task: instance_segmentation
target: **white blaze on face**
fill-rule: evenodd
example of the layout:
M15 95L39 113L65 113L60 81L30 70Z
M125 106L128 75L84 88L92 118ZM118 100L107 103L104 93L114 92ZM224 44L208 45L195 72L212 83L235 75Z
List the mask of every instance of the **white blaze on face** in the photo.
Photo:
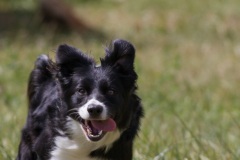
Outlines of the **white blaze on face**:
M105 105L101 102L97 100L94 98L92 99L91 99L85 104L79 108L78 112L81 118L84 119L90 119L90 115L88 111L88 106L93 105L97 105L102 106L103 110L99 118L105 120L103 119L107 119L107 109Z

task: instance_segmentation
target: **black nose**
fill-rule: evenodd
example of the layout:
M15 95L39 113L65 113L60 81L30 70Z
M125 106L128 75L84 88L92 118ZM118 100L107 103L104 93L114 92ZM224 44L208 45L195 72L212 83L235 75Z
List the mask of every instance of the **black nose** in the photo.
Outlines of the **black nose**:
M89 112L90 116L95 117L100 116L101 112L102 114L103 108L101 105L96 105L92 104L88 106L87 111Z

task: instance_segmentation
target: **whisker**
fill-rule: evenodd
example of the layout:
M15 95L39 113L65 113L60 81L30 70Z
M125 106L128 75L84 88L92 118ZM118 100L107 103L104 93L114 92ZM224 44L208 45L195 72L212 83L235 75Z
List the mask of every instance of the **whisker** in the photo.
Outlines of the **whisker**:
M73 112L68 114L70 116L79 114L77 112Z
M110 113L108 113L110 117L114 117L114 115Z
M78 114L76 118L77 120L81 120L82 119L80 115Z
M77 108L73 108L69 110L66 112L70 112L77 111Z
M80 115L79 114L76 109L72 109L68 111L68 113L69 111L68 116L72 116L75 120L79 120L80 121L82 119Z

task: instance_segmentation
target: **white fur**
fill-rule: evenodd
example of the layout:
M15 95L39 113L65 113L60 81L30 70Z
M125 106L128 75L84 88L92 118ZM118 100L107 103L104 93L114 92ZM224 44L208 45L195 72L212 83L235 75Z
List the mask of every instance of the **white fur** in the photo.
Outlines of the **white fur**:
M49 57L47 55L43 54L39 56L38 59L40 59L44 61L48 61L49 59Z
M86 119L86 120L90 118L90 115L88 111L87 110L88 106L92 104L97 105L99 105L103 107L103 112L101 114L100 119L107 119L107 108L103 103L99 101L94 98L90 100L85 104L81 107L79 108L78 112L81 118Z
M70 139L66 136L59 136L55 138L55 145L56 145L54 149L51 153L51 157L50 160L96 160L98 159L88 157L90 156L88 155L93 151L104 146L106 146L107 149L111 148L111 144L115 141L120 137L120 131L117 129L112 132L108 132L100 141L94 142L88 140L80 124L71 118L68 118L68 122L67 126L68 126L70 131L72 134L72 138Z

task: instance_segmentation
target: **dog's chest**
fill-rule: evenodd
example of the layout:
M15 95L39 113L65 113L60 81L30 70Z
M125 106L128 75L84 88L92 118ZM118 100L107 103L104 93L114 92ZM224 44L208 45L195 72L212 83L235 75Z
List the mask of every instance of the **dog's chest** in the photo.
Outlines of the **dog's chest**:
M78 123L70 119L68 119L68 123L67 125L71 131L72 133L72 137L71 139L67 136L61 131L59 131L60 135L63 135L55 137L54 144L55 142L55 146L53 149L50 153L50 160L99 160L101 159L91 157L89 156L91 152L98 149L102 147L106 147L106 152L110 147L111 149L111 144L117 139L120 137L120 133L118 129L110 133L107 133L103 139L98 142L91 142L87 140L83 132L83 131Z
M91 144L87 143L83 143L80 145L75 142L67 137L63 137L59 136L60 137L56 137L55 141L56 147L55 146L51 153L51 157L50 160L98 160L94 158L91 158L89 155L92 150L92 148Z

